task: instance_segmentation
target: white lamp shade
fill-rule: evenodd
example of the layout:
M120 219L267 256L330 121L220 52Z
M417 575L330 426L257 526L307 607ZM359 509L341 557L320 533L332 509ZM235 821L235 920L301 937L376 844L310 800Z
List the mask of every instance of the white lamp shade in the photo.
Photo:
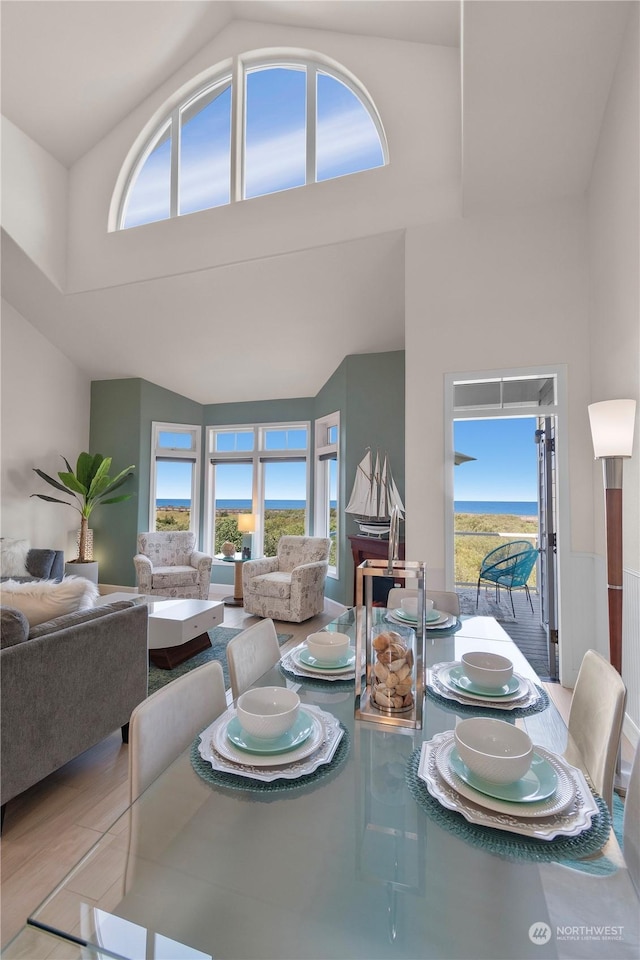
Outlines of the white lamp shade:
M239 514L237 518L237 528L239 532L246 533L254 532L255 526L255 516L252 514Z
M588 409L591 428L595 459L611 457L632 457L636 400L623 399L599 402L589 405Z

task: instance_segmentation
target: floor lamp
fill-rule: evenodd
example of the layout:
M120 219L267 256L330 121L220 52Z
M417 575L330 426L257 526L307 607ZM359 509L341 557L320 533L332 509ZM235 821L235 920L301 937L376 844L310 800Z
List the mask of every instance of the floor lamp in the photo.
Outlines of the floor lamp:
M611 664L622 674L623 553L622 492L623 470L623 460L632 456L636 400L612 400L594 403L588 406L595 459L602 459L605 499L609 631L609 656ZM616 774L616 785L622 793L625 788L625 778L619 753Z

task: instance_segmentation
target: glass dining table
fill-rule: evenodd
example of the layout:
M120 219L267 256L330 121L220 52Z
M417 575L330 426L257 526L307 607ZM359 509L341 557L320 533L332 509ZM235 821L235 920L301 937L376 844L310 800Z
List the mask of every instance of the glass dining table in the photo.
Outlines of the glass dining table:
M197 741L182 753L128 809L30 917L26 928L2 956L20 957L20 937L57 940L59 956L77 956L164 960L191 958L354 960L437 958L442 960L573 957L638 958L638 898L623 860L600 849L609 834L610 820L599 803L600 837L592 847L526 837L495 827L475 824L433 799L416 772L424 743L449 734L458 719L487 710L482 702L463 703L427 688L422 729L397 728L354 720L354 680L327 680L294 671L286 657L257 682L292 686L298 691L303 709L329 714L342 732L339 748L321 771L297 779L261 781L215 773L199 755ZM469 617L457 622L454 629L428 632L426 656L428 666L459 661L463 653L478 650L503 653L513 661L515 673L528 680L535 703L500 715L526 729L536 745L562 755L568 733L562 718L522 654L494 618ZM354 635L353 609L327 627Z

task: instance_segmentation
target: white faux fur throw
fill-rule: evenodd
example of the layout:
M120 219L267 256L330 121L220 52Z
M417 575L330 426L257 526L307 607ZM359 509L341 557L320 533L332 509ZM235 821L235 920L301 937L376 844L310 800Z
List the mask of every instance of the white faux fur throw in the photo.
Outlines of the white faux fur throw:
M83 577L67 576L60 582L45 580L21 583L9 579L0 585L0 603L21 611L28 619L30 626L35 626L61 615L93 607L99 594L97 585Z
M3 577L15 577L28 575L28 571L26 567L26 560L30 547L29 541L25 539L2 538L0 541L0 575Z

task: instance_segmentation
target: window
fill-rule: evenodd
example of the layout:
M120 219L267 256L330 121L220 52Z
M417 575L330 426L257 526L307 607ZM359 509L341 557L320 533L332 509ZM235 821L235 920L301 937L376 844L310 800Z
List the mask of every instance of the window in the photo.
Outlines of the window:
M208 428L207 446L209 461L208 484L209 519L207 523L209 547L215 555L220 555L224 541L234 543L238 553L244 544L242 531L238 531L238 515L251 514L254 520L252 556L275 556L278 541L282 535L304 535L308 528L309 475L308 466L309 425L305 423L274 424L213 427Z
M331 542L329 558L329 575L338 577L338 521L339 515L338 486L339 431L340 413L336 413L315 421L315 536L330 536Z
M195 426L153 422L152 427L152 447L149 530L198 530L199 510L200 441L201 427Z
M191 89L141 137L141 148L130 164L123 188L118 185L112 208L117 211L110 229L125 229L383 166L389 159L380 117L362 85L336 64L293 54L289 56L256 60L249 55L240 58L232 69L213 71L209 80Z

